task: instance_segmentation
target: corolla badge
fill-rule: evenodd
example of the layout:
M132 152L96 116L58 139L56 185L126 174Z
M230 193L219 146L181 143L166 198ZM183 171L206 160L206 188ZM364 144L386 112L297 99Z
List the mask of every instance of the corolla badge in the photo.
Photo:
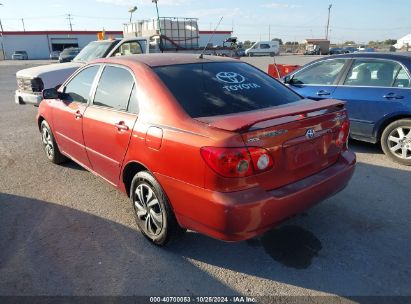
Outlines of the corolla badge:
M225 83L232 84L240 84L244 82L245 81L245 77L237 73L233 72L218 72L220 73L216 74L217 79Z
M315 135L315 130L311 128L307 130L306 133L306 137L310 139L314 137Z

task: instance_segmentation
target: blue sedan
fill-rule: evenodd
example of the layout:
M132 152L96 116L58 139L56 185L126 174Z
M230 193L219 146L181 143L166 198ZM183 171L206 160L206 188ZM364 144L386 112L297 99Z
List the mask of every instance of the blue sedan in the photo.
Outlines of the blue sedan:
M351 137L358 140L374 143L380 142L384 153L394 161L411 166L411 53L354 53L325 57L314 61L285 77L284 82L291 88L300 94L310 99L319 100L327 98L333 98L346 101L351 124Z

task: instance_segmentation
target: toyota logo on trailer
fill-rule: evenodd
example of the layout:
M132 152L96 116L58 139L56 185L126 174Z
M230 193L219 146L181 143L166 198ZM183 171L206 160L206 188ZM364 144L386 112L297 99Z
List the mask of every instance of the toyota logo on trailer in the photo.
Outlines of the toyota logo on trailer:
M233 72L218 72L220 73L216 74L217 79L225 83L234 84L240 84L244 82L245 81L245 77L237 73Z
M315 135L315 130L311 128L307 130L306 133L306 137L310 139L312 139Z

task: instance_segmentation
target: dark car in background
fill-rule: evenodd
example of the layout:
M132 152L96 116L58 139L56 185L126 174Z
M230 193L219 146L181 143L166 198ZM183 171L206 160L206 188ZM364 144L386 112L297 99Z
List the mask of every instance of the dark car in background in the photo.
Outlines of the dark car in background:
M329 53L331 55L341 54L345 54L346 53L344 49L342 48L330 48Z
M28 60L28 55L26 51L15 51L12 55L12 60Z
M353 53L359 50L357 49L359 48L353 47L345 47L343 48L344 52L345 53Z
M358 140L374 143L380 142L384 153L393 160L402 164L411 165L411 57L410 53L365 53L361 52L349 54L331 56L314 61L286 76L283 81L291 88L300 94L310 99L319 100L331 98L347 101L346 105L351 123L351 137Z
M59 58L58 58L60 63L65 62L69 62L71 61L79 54L80 50L79 48L69 48L65 49L60 53Z

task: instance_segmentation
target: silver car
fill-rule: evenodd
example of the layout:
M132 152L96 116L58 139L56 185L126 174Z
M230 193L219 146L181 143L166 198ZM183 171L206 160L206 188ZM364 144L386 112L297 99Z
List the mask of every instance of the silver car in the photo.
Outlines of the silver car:
M12 55L12 60L28 60L28 55L26 51L15 51Z

